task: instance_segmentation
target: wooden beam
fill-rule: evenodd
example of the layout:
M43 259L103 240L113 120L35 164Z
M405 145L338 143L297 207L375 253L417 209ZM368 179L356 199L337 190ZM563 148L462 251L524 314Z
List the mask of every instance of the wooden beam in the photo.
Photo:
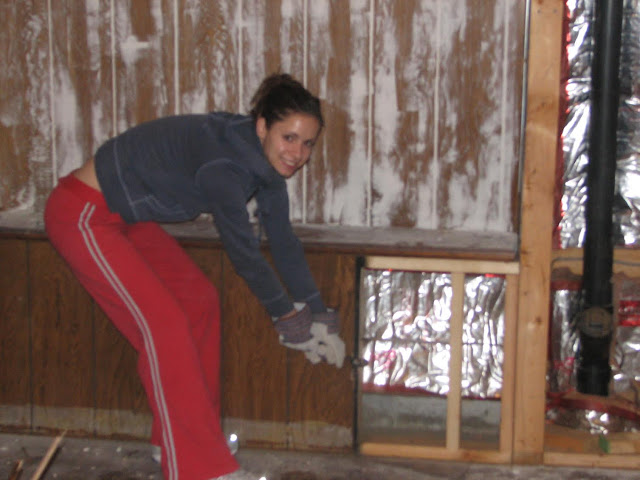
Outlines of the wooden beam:
M636 277L640 276L640 250L624 248L615 248L613 260L613 273L623 273L631 277ZM583 248L567 248L569 249L554 250L552 254L552 267L554 270L564 268L569 269L573 274L582 275L583 271Z
M519 303L515 403L518 407L514 427L514 462L519 463L541 463L544 445L544 411L545 407L547 339L549 323L550 279L553 223L555 172L558 159L560 102L561 94L561 66L564 0L531 0L527 89L527 120L526 124L522 190Z
M462 341L464 317L464 299L465 295L464 286L465 277L464 273L453 273L451 280L453 292L451 309L450 332L449 388L447 399L446 440L446 446L449 451L457 451L460 446L460 427L461 423L462 369L463 345Z
M488 273L495 274L517 274L519 270L519 265L517 262L469 259L433 258L401 257L398 256L367 256L365 259L365 267L373 269L388 269L414 271L484 274Z
M495 450L485 450L482 445L477 445L478 448L453 450L443 447L423 445L392 443L365 442L360 446L360 451L363 455L384 457L417 458L484 463L501 464L509 463L510 459L510 452L503 452Z
M505 332L504 337L503 376L501 396L501 413L499 450L511 456L513 445L514 407L515 375L518 305L518 291L519 279L518 275L507 275L506 280L505 305L504 312L504 326Z

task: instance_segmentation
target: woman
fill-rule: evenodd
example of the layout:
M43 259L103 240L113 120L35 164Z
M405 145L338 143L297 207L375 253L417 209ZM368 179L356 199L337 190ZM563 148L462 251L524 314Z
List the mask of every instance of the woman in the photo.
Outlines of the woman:
M223 245L235 268L272 317L282 345L303 351L314 364L322 359L341 368L344 357L344 344L338 335L338 316L324 305L289 221L288 197L285 181L307 162L324 125L319 100L288 74L267 76L252 99L250 117L221 112L168 117L141 124L105 142L90 161L61 180L46 202L45 225L51 242L110 319L139 353L138 370L153 412L152 443L162 447L162 469L167 480L239 479L256 478L240 470L227 446L220 424L219 389L219 303L216 289L170 235L155 222L187 221L204 212L212 214ZM257 200L260 222L267 234L274 263L292 298L261 253L245 205L252 196Z

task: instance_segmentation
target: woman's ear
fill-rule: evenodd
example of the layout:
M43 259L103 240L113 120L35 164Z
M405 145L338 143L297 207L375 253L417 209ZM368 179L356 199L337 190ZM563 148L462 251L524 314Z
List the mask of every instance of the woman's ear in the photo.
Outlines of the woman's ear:
M256 122L256 133L262 143L266 137L267 133L267 130L266 121L264 117L258 117L257 121Z

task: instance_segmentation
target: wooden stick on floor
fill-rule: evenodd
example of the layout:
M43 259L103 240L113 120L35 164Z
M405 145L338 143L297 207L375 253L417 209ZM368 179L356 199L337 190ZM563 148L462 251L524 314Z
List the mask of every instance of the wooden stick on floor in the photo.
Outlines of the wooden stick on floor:
M41 476L47 467L58 447L63 438L67 431L64 432L54 439L47 452L39 464L38 468L34 474L31 478L31 480L38 480Z
M8 478L8 480L19 480L20 477L23 469L24 460L21 459L15 463L13 468Z

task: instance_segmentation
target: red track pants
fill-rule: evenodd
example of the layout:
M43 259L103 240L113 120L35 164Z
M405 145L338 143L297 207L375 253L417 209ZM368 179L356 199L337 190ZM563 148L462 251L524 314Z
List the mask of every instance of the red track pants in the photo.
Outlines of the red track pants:
M204 480L234 471L239 467L227 446L220 424L219 386L220 316L217 290L172 237L152 221L128 225L116 214L110 212L101 193L70 175L61 180L48 199L45 214L46 231L53 245L70 266L75 275L119 330L138 352L138 371L153 413L152 443L162 446L162 467L166 480Z

